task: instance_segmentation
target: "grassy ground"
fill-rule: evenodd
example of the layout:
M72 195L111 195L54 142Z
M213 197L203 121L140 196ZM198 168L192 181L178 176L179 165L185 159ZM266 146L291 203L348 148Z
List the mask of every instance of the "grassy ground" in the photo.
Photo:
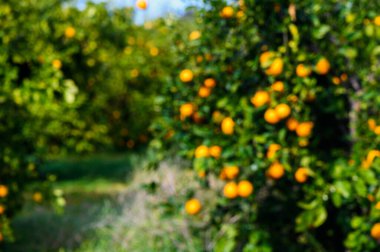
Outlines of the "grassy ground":
M148 171L143 169L144 153L140 154L108 154L52 161L44 168L43 172L55 174L59 177L55 187L64 191L66 202L66 207L64 213L60 214L49 208L32 204L25 207L12 224L16 240L15 244L7 244L4 251L21 252L112 252L137 251L142 252L201 251L199 238L191 237L188 224L183 218L181 206L172 206L170 218L166 214L167 208L158 207L163 201L166 205L174 199L184 198L186 193L183 185L196 185L193 174L178 168L186 166L178 161L162 163L157 171ZM157 194L151 194L142 189L142 185L153 182L157 182Z
M117 215L121 210L121 205L117 198L121 191L128 190L128 182L132 176L133 167L138 167L138 163L141 158L138 154L103 154L89 157L78 157L62 160L57 160L49 162L43 169L44 172L57 174L58 178L57 188L64 190L67 206L63 214L58 214L52 209L40 206L32 205L26 206L13 222L13 226L16 239L16 243L7 245L6 251L23 252L64 251L72 251L87 239L93 236L99 225L101 219L106 215Z

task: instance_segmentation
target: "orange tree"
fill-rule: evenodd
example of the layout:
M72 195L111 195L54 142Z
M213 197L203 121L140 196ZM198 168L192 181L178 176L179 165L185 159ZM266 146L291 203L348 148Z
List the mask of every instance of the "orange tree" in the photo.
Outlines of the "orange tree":
M49 157L69 153L81 153L123 147L133 148L138 140L141 144L147 141L147 126L154 115L153 104L153 94L158 89L170 64L161 54L170 55L170 51L165 49L165 20L158 20L147 24L143 27L133 24L133 10L129 8L109 9L103 4L88 4L83 10L79 10L63 0L19 1L13 0L0 3L0 83L0 136L0 240L13 240L9 222L27 200L33 200L38 204L53 202L55 206L65 205L60 191L50 191L51 183L57 178L50 174L42 174L39 170L44 160Z
M165 102L162 111L164 116L154 126L158 136L151 146L159 148L172 146L175 151L191 161L204 191L188 191L188 198L181 198L189 222L193 224L195 234L199 234L205 242L205 250L227 251L377 251L380 247L380 126L380 89L378 84L380 77L380 5L377 1L363 0L326 1L318 0L247 0L243 1L203 0L204 7L196 15L200 29L177 43L178 71L173 71L172 79L165 88ZM217 191L218 198L211 200L206 197L204 192Z

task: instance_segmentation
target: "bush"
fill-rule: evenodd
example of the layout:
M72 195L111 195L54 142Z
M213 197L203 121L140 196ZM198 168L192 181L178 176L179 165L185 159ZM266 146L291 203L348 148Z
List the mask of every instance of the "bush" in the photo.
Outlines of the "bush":
M165 88L163 116L154 126L158 138L151 143L154 148L166 150L170 146L184 157L193 160L193 169L199 177L199 183L209 190L219 190L218 202L211 207L201 194L189 190L187 198L182 198L184 209L187 200L198 198L203 208L198 212L195 205L187 221L194 223L194 234L200 234L205 242L204 249L209 251L288 251L375 251L379 249L380 193L379 187L380 169L380 109L379 68L380 6L376 1L337 0L321 1L243 0L236 2L217 0L204 0L204 7L198 12L199 30L177 44L178 71L173 71L172 79Z

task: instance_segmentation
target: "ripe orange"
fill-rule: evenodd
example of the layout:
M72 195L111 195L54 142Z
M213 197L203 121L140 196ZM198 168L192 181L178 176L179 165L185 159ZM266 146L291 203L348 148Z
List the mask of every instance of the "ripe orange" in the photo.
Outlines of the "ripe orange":
M286 123L287 128L291 131L295 131L298 126L299 123L298 122L295 118L289 118Z
M341 82L340 78L335 76L335 77L332 78L332 81L334 85L338 85L342 83Z
M340 79L343 81L347 81L348 77L349 76L345 73L343 73L342 75L341 73Z
M376 26L380 26L380 16L376 16L373 21Z
M5 211L5 207L2 205L0 205L0 215L2 215Z
M264 52L260 55L259 62L260 60L260 65L263 67L267 67L270 60L273 58L274 54L273 52L267 51L265 52Z
M376 203L375 208L376 210L380 210L380 201Z
M201 36L201 32L196 30L197 31L192 31L189 35L189 39L190 41L199 39Z
M281 74L283 70L283 60L280 58L275 58L272 63L266 71L266 74L270 76L277 76Z
M260 107L268 103L269 103L270 99L269 93L265 91L257 91L253 97L251 99L251 103L256 107Z
M302 64L299 64L296 69L296 72L297 76L302 77L302 78L305 77L309 76L311 73L311 72L310 68Z
M302 122L301 124L300 122L296 129L296 132L299 137L306 137L310 135L312 130L314 126L314 123L312 122Z
M368 119L367 124L368 122L368 125L371 130L375 130L376 126L376 121L375 120L371 118L372 119Z
M181 119L185 119L187 117L191 116L194 112L194 107L192 103L184 103L186 104L182 104L180 108Z
M284 167L278 162L276 162L272 164L267 171L267 176L273 179L277 180L281 178L284 174L285 172Z
M206 172L204 171L199 171L198 174L199 179L200 178L204 178L206 176Z
M316 65L316 70L318 74L324 75L328 73L330 69L330 65L329 61L325 58L323 58L319 60Z
M254 189L254 188L251 182L247 181L248 180L243 180L238 183L238 195L245 198L251 195Z
M202 88L201 86L198 92L198 96L202 98L208 98L206 97L210 96L211 92L211 89L207 87L202 86Z
M216 146L211 146L209 149L210 156L215 157L213 158L218 158L220 157L222 152L222 148L220 146L214 145Z
M229 6L227 6L223 8L220 14L222 18L228 19L229 18L233 17L234 13L234 11L233 7Z
M68 38L73 38L75 36L76 32L75 28L71 27L67 27L65 30L65 37Z
M274 109L277 115L280 119L283 119L289 116L291 112L291 107L290 109L289 105L285 104L281 104L277 105Z
M227 183L226 183L223 189L223 193L226 198L232 199L237 197L238 195L238 187L236 183L234 182L229 182Z
M195 215L201 211L202 206L199 200L195 198L193 198L189 200L185 203L185 211L190 215Z
M194 76L192 71L189 69L185 69L181 71L180 76L179 76L181 81L187 83L187 82L191 82L192 81Z
M210 88L212 88L216 86L216 82L215 79L211 78L208 78L204 80L204 86Z
M298 168L294 175L297 182L301 183L305 183L308 177L308 170L306 168L300 167L302 168Z
M43 197L41 193L39 192L35 192L33 195L33 200L38 203L40 203L42 201Z
M265 121L266 121L271 124L275 124L279 122L280 120L280 119L275 110L273 109L267 109L265 113L264 112L264 117Z
M209 151L208 147L204 145L202 145L198 146L195 150L195 158L200 158L209 157Z
M8 187L4 185L0 185L0 198L3 198L7 196L8 194Z
M376 126L374 130L374 131L376 135L380 135L380 126Z
M234 129L235 123L232 118L228 117L222 120L221 127L223 133L227 135L232 135L234 133Z
M157 47L154 47L150 48L150 55L154 57L158 55L159 53L159 49Z
M223 168L224 173L227 179L233 179L237 177L239 173L239 167L235 166L228 166Z
M380 223L376 223L372 226L371 231L371 235L374 239L379 240L380 240Z
M281 149L281 146L278 144L271 144L268 149L267 154L267 158L271 159L272 158L274 157L277 151Z
M56 59L52 61L52 64L53 68L57 69L58 71L62 66L62 62L58 59Z
M137 0L136 5L136 7L143 10L147 9L148 5L146 0Z
M274 82L271 86L272 91L279 92L284 92L284 83L281 81L278 81Z

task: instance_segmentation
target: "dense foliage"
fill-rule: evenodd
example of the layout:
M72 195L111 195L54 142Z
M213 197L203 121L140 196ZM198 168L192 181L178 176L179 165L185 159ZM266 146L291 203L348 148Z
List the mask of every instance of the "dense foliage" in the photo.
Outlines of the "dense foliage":
M368 0L293 0L242 0L238 1L204 0L204 8L198 13L199 30L177 43L178 68L172 71L172 80L165 88L163 116L155 126L158 138L151 143L154 148L167 150L171 146L184 157L191 160L203 190L189 190L188 199L181 199L189 222L194 226L194 234L202 237L205 251L362 251L377 251L380 247L380 120L380 2ZM219 196L211 200L207 191L217 191ZM175 210L179 200L170 203Z
M158 92L170 66L171 51L166 45L170 27L165 24L171 20L158 20L146 22L144 26L136 25L133 20L134 10L130 8L109 9L105 4L96 4L90 3L82 10L72 6L70 2L61 0L22 1L13 0L0 3L0 121L0 240L12 240L12 235L9 226L9 221L25 202L32 200L39 204L50 202L59 207L65 204L61 191L50 191L51 183L57 179L54 175L40 173L39 168L46 158L71 153L84 153L96 151L131 149L145 144L149 139L148 126L156 114L153 104L154 94Z

